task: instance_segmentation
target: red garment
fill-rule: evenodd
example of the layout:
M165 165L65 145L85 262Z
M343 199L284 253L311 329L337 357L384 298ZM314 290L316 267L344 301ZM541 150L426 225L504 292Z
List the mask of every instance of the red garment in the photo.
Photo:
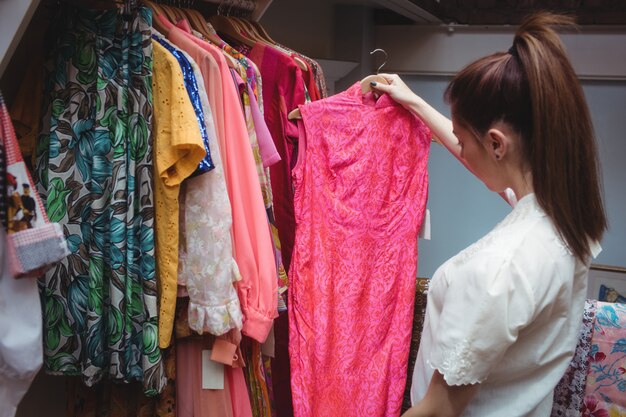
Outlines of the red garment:
M297 57L305 63L307 67L307 71L302 71L302 75L311 101L316 101L322 98L321 97L318 87L316 83L314 74L312 66L300 55L294 53L291 57Z
M297 146L298 129L296 124L288 120L288 113L305 102L305 87L301 71L292 57L264 44L258 43L246 54L257 66L262 74L264 117L282 161L270 167L270 176L273 195L275 222L278 229L283 264L287 274L289 270L295 235L295 222L293 206L293 189L291 172L294 162L292 156ZM272 379L277 417L292 417L293 413L291 394L288 352L289 337L287 323L286 311L275 322L275 339L276 343L275 358L272 362Z
M292 155L297 146L298 129L296 124L288 119L288 113L299 105L305 103L305 89L302 74L300 69L291 57L269 46L258 43L246 54L257 66L262 75L263 89L264 117L282 161L270 167L270 177L274 199L274 210L281 246L281 253L285 269L289 271L295 233L295 222L293 210L293 190L291 174L292 162Z
M297 229L289 286L289 322L293 404L296 417L366 416L375 417L397 417L400 413L406 377L413 313L417 265L417 241L426 206L428 182L427 162L430 145L430 132L423 122L385 95L376 101L371 93L363 97L359 82L345 92L301 107L300 140L300 155L293 171L295 190L295 210Z

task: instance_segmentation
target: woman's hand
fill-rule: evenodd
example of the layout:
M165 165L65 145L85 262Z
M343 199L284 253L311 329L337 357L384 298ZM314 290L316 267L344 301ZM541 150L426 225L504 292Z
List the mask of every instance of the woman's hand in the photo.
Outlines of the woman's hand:
M376 83L372 85L372 89L379 92L388 94L393 99L407 109L411 110L411 107L416 105L420 99L404 82L397 74L377 74L384 78L390 84L388 85L381 83Z
M458 140L454 134L451 120L446 117L413 92L397 74L378 74L390 83L387 85L379 83L372 85L372 90L382 93L386 93L394 100L411 112L419 117L430 129L433 136L439 143L443 145L458 159L463 163L460 157L460 148Z

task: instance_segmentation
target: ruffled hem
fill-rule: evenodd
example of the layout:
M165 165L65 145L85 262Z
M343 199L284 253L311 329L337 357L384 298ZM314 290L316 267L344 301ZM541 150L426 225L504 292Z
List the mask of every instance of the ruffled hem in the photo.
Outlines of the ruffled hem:
M188 310L189 318L189 327L194 331L200 334L207 332L216 336L222 335L234 328L241 330L243 326L243 318L239 301L240 300L236 299L225 305L217 306L204 306L190 302Z

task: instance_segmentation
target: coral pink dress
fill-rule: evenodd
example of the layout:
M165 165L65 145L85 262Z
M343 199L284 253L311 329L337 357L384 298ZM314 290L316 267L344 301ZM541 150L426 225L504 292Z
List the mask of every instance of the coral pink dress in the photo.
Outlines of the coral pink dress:
M407 372L417 267L417 240L425 209L428 183L427 162L430 144L430 132L423 122L385 95L376 100L371 94L361 95L359 82L345 92L301 107L298 161L293 171L295 190L296 237L289 284L289 308L291 379L295 417L333 417L340 416L397 417L400 413Z

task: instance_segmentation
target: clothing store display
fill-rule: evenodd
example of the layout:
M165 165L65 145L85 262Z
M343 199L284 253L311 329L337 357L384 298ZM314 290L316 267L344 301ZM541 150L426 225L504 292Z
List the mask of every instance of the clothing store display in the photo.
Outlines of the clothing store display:
M47 104L37 150L36 170L39 188L51 220L61 224L71 252L68 258L46 274L41 292L44 305L44 346L46 371L52 374L81 375L87 385L93 385L105 377L122 381L142 381L147 395L154 395L162 390L165 380L158 340L157 284L155 274L155 254L152 127L152 44L150 40L151 14L145 7L136 9L129 20L122 10L86 10L68 5L60 11L47 38L49 42L44 99Z
M626 326L626 304L602 302L598 301L597 306L595 323L591 340L590 363L587 376L582 412L582 416L618 416L626 414L626 355L626 339L624 333Z
M260 187L239 98L225 59L217 48L172 25L166 36L171 42L187 52L199 65L203 73L210 105L213 111L228 193L233 215L233 224L232 229L234 256L242 278L236 285L244 318L243 333L261 342L265 341L277 312L277 277L275 259Z
M519 200L512 212L487 235L442 265L431 279L425 323L413 378L412 399L414 404L425 395L434 370L440 371L449 385L481 383L480 389L465 409L464 416L519 416L546 416L551 412L554 388L565 372L580 332L580 321L583 311L589 265L578 261L568 249L532 193ZM591 249L595 257L600 250L596 243ZM444 302L455 307L441 309ZM480 336L489 333L488 339ZM530 383L535 389L527 389Z
M552 408L551 417L561 417L582 416L582 411L585 389L591 358L590 354L591 350L591 340L595 323L596 309L598 303L594 300L586 300L581 329L578 342L575 353L565 373L554 390L554 398Z
M289 348L291 363L293 402L296 417L339 415L397 416L400 412L405 384L415 293L418 232L424 216L428 186L427 164L430 145L430 131L421 121L386 95L376 99L373 94L362 95L359 82L343 93L300 107L298 160L293 171L295 193L296 239L289 279Z

